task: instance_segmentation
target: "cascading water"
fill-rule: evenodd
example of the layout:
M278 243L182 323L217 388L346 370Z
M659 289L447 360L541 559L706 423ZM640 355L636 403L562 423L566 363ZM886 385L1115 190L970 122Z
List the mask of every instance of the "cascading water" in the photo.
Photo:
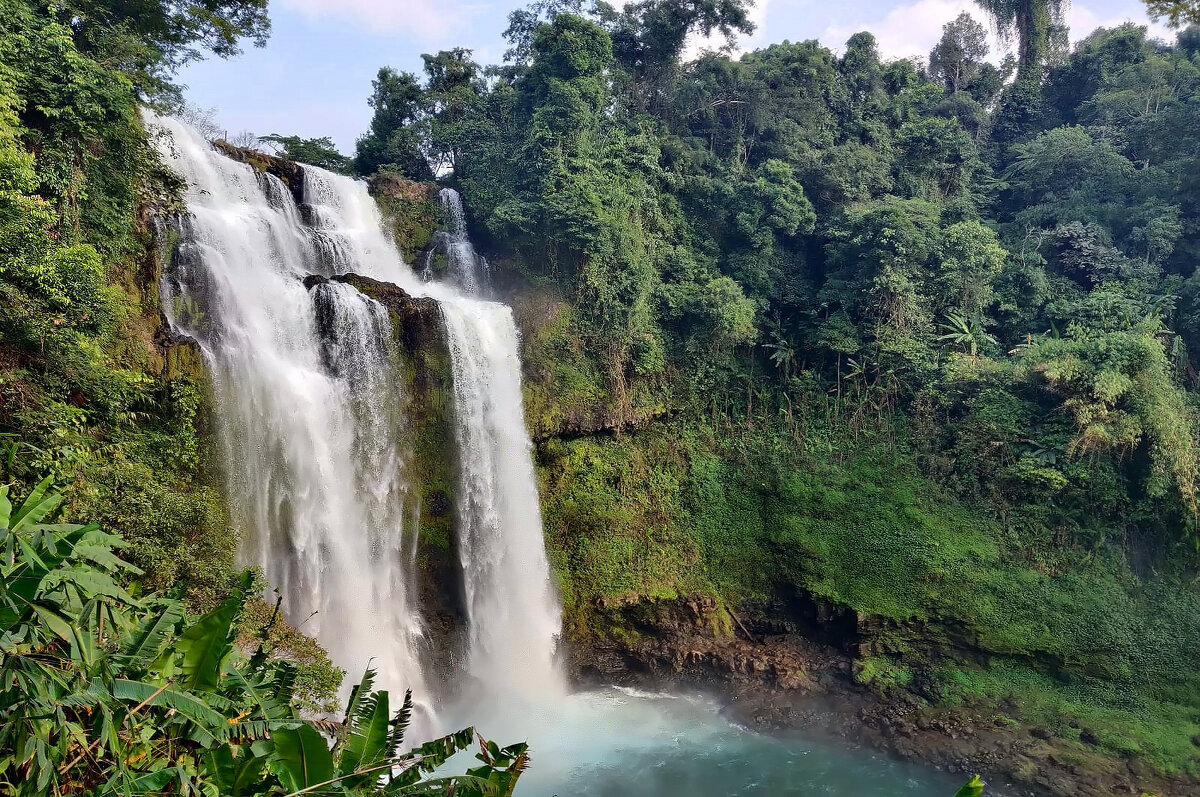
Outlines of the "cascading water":
M435 263L438 256L445 257L446 271L450 280L464 292L471 295L486 294L490 287L490 269L487 260L476 252L467 232L466 218L460 194L452 188L442 188L439 192L439 201L446 230L436 231L433 245L425 256L422 277L428 281L436 278Z
M470 622L470 672L488 687L544 693L560 683L553 661L554 650L544 642L557 636L562 623L556 600L547 594L548 581L539 574L549 574L542 533L542 522L531 457L531 446L524 422L516 328L508 306L483 302L446 302L443 307L453 363L457 440L464 471L458 497L459 543Z
M304 277L354 272L400 285L410 292L434 296L443 306L453 366L457 437L461 448L460 547L470 614L470 671L486 687L509 688L516 672L542 686L561 681L552 660L560 622L541 536L541 518L522 411L516 329L507 306L466 298L453 288L418 281L385 235L378 210L361 182L305 166L302 207L278 179L218 154L198 133L173 119L150 119L166 133L158 138L162 154L186 180L189 216L179 222L182 243L162 290L174 327L198 340L212 369L232 507L241 533L243 560L262 567L270 583L280 589L289 618L320 641L353 676L372 660L384 685L426 696L420 614L413 598L415 531L409 517L415 509L405 475L409 444L392 332L385 308L346 285L329 282L306 290Z

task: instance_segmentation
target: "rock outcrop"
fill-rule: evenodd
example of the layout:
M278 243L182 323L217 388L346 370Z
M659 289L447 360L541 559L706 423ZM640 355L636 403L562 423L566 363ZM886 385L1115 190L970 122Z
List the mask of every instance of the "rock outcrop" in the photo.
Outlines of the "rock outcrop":
M454 660L462 654L466 621L465 593L453 531L454 495L459 473L453 422L452 368L443 319L438 302L430 297L414 297L396 285L351 273L328 277L312 274L304 280L307 288L331 281L350 285L388 309L400 356L398 390L404 390L412 446L409 473L417 499L416 520L419 532L417 558L418 596L429 634L430 654L438 673L452 673Z

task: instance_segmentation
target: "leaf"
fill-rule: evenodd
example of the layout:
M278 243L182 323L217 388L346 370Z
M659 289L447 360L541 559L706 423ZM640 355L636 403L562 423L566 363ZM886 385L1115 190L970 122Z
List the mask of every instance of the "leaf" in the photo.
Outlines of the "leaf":
M345 723L348 724L357 713L359 702L367 695L371 693L376 675L376 671L368 667L364 672L359 684L352 688L347 704L345 715Z
M112 551L112 547L104 542L86 540L75 547L75 555L86 559L95 564L114 572L126 570L141 574L141 570L116 556Z
M985 784L981 779L979 775L973 775L971 779L956 793L955 797L981 797Z
M144 703L149 706L172 709L190 722L192 738L207 748L226 735L227 724L224 717L197 696L171 687L164 688L160 685L123 679L115 679L112 694L118 699L135 705Z
M370 695L361 702L357 715L351 720L343 745L338 768L340 775L350 775L361 769L367 769L389 757L392 753L390 746L390 720L388 692L382 691Z
M128 781L123 785L120 793L124 795L133 794L142 794L160 792L177 776L178 770L172 767L145 774Z
M76 635L76 630L70 619L51 608L34 604L29 604L34 612L43 623L58 637L69 644L75 649L78 642Z
M225 675L231 685L242 692L246 698L258 708L262 716L268 719L285 719L292 718L290 685L295 669L286 662L278 662L274 665L278 668L272 678L248 677L234 664L227 662L225 668Z
M59 570L49 576L46 583L50 586L54 586L60 583L74 585L84 601L93 597L103 596L114 598L127 604L135 603L134 599L114 581L112 577L102 571L86 566L81 566L75 568Z
M334 776L333 760L325 738L309 726L303 725L295 729L280 729L272 734L274 745L270 766L287 790L294 792L332 780Z
M8 528L12 511L12 505L8 495L9 491L9 485L0 486L0 528Z
M14 532L26 527L35 525L51 511L62 501L62 496L55 494L47 495L52 479L47 477L36 486L17 511L10 516L9 528Z
M392 782L402 785L411 785L418 782L422 774L432 772L455 754L472 747L475 739L475 731L472 726L452 734L427 742L403 757L400 762L403 766L406 760L416 761L412 765L394 778Z
M430 779L404 787L398 792L407 797L442 797L449 794L464 797L494 797L501 794L501 786L487 779L473 775L461 775ZM384 793L396 793L399 788L388 784L384 789Z
M256 787L262 783L261 773L266 764L265 756L256 755L249 747L244 748L241 756L234 757L234 748L227 744L216 748L208 753L205 759L207 772L213 775L222 797L238 797L252 790L257 791Z
M46 576L58 568L70 555L75 545L92 527L74 527L60 538L55 546L38 554L29 551L19 566L10 571L0 586L0 593L6 600L0 606L0 631L8 630L24 615L26 605L32 602L39 591ZM13 539L22 544L23 550L29 545L21 538L14 535L8 539Z
M232 625L244 603L244 595L235 595L185 629L178 639L176 648L180 654L178 684L187 691L215 691L219 684L223 663L232 651Z
M410 688L406 693L401 707L397 712L392 721L392 729L389 741L389 746L394 756L401 749L407 729L410 723L413 707L412 692Z
M113 657L113 664L122 671L129 673L138 673L146 671L157 658L172 633L184 616L182 605L172 600L162 607L161 611L142 620L137 628L126 634L122 639L119 653Z

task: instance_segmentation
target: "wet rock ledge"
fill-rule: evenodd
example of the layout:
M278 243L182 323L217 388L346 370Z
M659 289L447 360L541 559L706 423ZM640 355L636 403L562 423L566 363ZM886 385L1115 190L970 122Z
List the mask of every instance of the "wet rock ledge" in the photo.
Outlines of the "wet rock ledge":
M725 706L724 713L737 723L766 732L794 730L846 744L866 746L963 776L981 773L992 797L1107 797L1144 794L1175 797L1200 796L1200 783L1158 776L1136 759L1122 760L1087 751L1041 728L1019 726L1006 715L1016 706L990 705L935 706L909 690L883 691L858 683L855 661L873 646L874 619L797 594L774 600L750 602L732 608L704 595L665 599L602 600L573 613L566 630L568 666L575 680L585 687L612 684L650 689L709 693Z

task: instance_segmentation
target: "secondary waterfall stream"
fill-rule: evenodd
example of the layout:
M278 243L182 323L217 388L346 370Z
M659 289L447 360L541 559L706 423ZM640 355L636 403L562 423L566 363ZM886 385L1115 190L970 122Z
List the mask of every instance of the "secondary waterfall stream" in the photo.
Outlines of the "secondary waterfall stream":
M708 700L609 690L569 695L554 659L561 618L548 567L529 440L523 417L517 333L509 307L476 297L488 288L486 265L470 244L457 194L441 192L447 229L437 241L450 283L424 281L402 260L364 183L312 167L303 167L302 205L281 179L224 156L190 126L146 113L162 156L186 182L187 213L174 222L175 254L161 282L161 303L175 331L198 340L211 373L231 510L241 537L240 555L281 592L289 621L320 641L353 680L369 665L378 669L380 686L396 691L411 687L421 706L410 739L472 722L501 743L529 739L536 762L518 789L521 795L635 795L707 797L812 793L871 795L950 793L949 784L920 769L835 745L764 737L726 723ZM459 474L455 494L456 533L468 622L466 663L444 705L433 705L429 642L416 593L420 499L411 477L413 446L401 373L406 352L399 351L387 309L349 285L305 278L351 272L396 285L413 296L433 297L440 305L452 365L454 438Z

